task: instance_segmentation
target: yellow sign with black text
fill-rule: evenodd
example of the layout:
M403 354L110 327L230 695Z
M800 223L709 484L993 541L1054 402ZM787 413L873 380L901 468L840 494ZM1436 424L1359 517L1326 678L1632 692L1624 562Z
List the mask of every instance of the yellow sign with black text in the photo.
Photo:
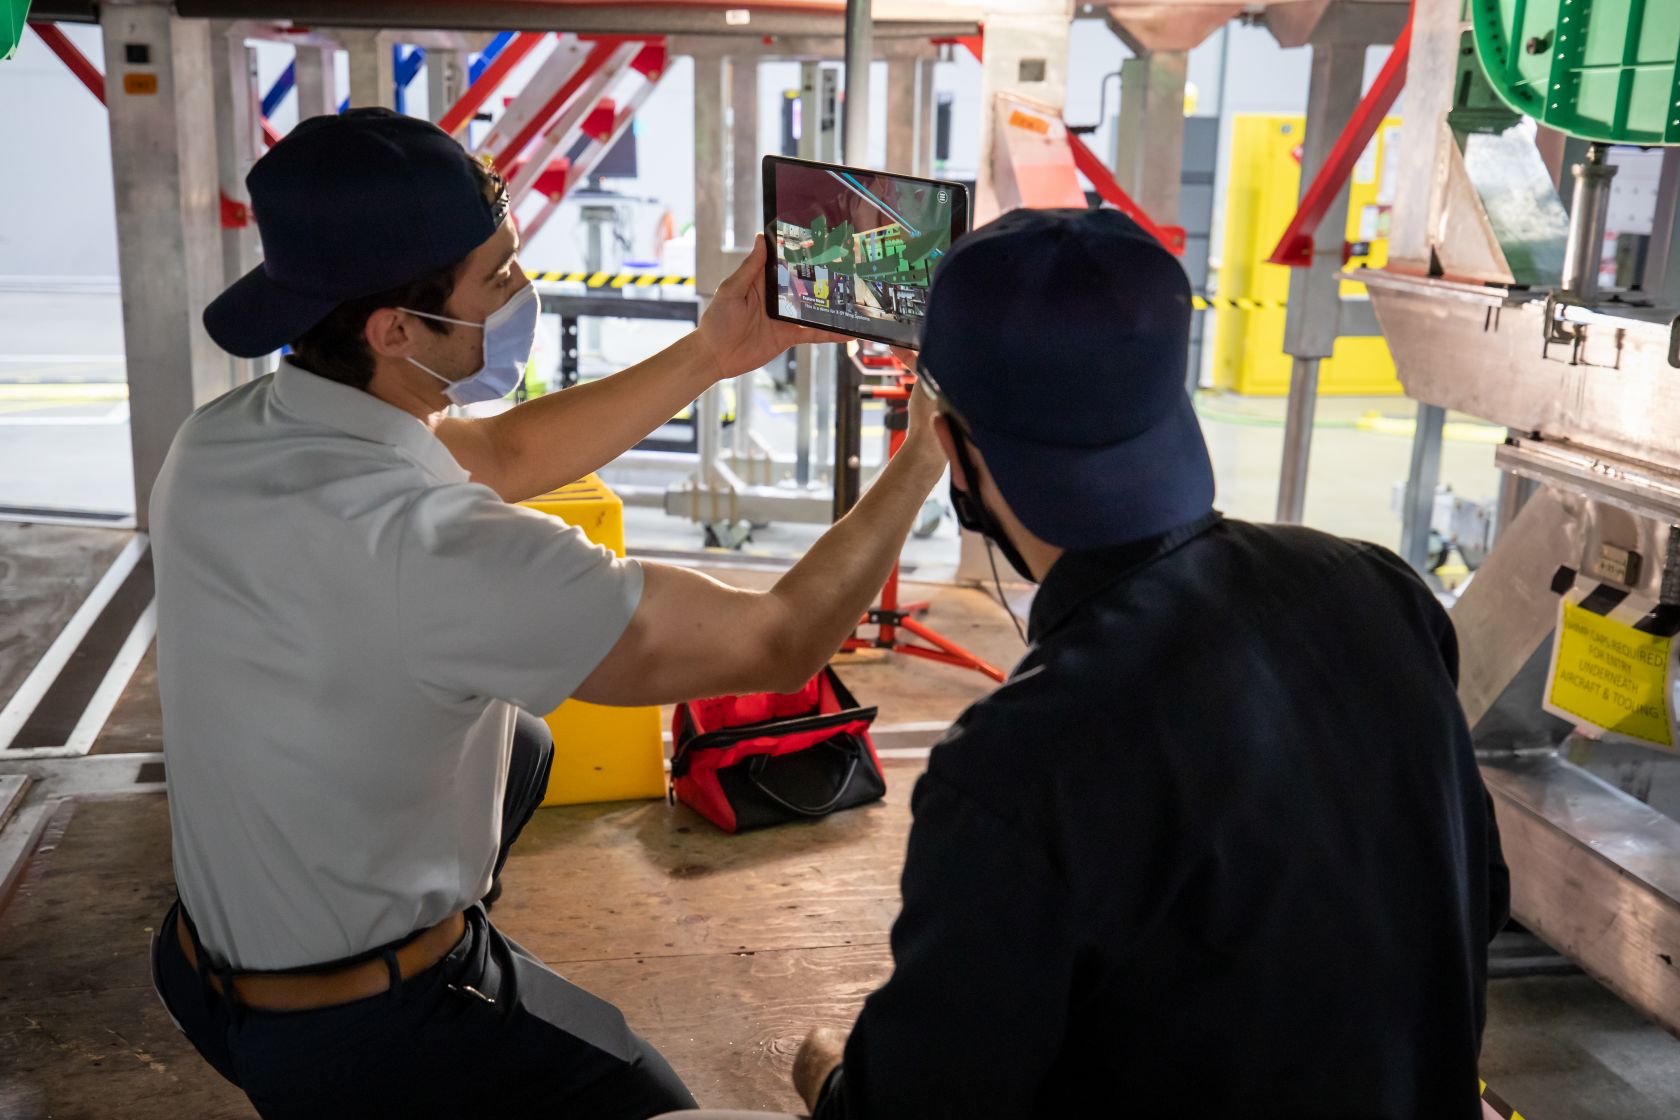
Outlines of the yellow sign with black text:
M1545 705L1546 710L1565 719L1671 750L1675 747L1674 717L1668 701L1674 638L1644 632L1625 622L1585 609L1569 595L1561 604Z

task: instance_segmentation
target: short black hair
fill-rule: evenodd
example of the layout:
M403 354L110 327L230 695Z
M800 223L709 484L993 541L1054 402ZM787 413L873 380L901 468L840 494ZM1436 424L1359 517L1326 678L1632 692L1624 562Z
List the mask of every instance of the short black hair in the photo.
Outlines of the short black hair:
M343 303L291 344L293 361L307 371L357 389L366 390L374 372L374 356L364 333L369 317L380 309L398 307L440 315L453 292L462 262L457 262L393 289ZM424 317L420 321L435 334L448 334L452 324Z
M365 338L366 321L379 309L398 307L434 315L442 315L465 262L465 258L389 290L344 302L291 344L293 360L307 371L357 389L366 390L374 371L374 356ZM472 159L483 194L505 212L507 187L501 175L485 162ZM433 332L443 336L452 330L451 324L424 317L421 321Z

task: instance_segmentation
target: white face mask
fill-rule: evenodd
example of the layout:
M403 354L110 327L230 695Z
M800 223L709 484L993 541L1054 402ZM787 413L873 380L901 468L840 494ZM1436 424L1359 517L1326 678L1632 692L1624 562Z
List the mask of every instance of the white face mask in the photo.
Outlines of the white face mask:
M451 380L412 358L406 360L445 384L444 394L454 403L460 405L496 400L505 396L521 382L533 348L540 311L540 302L534 286L527 284L481 324L405 308L398 309L417 316L483 330L483 363L477 372L458 380Z

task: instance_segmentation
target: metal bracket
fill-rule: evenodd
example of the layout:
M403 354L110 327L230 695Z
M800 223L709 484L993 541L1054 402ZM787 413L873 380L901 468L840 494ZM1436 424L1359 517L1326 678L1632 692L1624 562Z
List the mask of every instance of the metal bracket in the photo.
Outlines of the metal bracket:
M1548 360L1551 345L1567 343L1571 344L1570 365L1579 365L1581 352L1585 341L1586 329L1583 323L1562 323L1557 314L1559 306L1581 306L1567 299L1558 290L1550 290L1547 295L1542 312L1542 332L1543 336L1542 359ZM1672 341L1670 355L1673 362L1674 352Z

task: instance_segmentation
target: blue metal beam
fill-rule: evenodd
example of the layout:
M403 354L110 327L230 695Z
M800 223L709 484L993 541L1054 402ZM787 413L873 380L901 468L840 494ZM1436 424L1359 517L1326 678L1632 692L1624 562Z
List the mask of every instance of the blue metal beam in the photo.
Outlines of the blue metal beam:
M296 82L296 64L293 60L282 72L262 100L262 114L265 118L272 117L277 109L294 87Z

